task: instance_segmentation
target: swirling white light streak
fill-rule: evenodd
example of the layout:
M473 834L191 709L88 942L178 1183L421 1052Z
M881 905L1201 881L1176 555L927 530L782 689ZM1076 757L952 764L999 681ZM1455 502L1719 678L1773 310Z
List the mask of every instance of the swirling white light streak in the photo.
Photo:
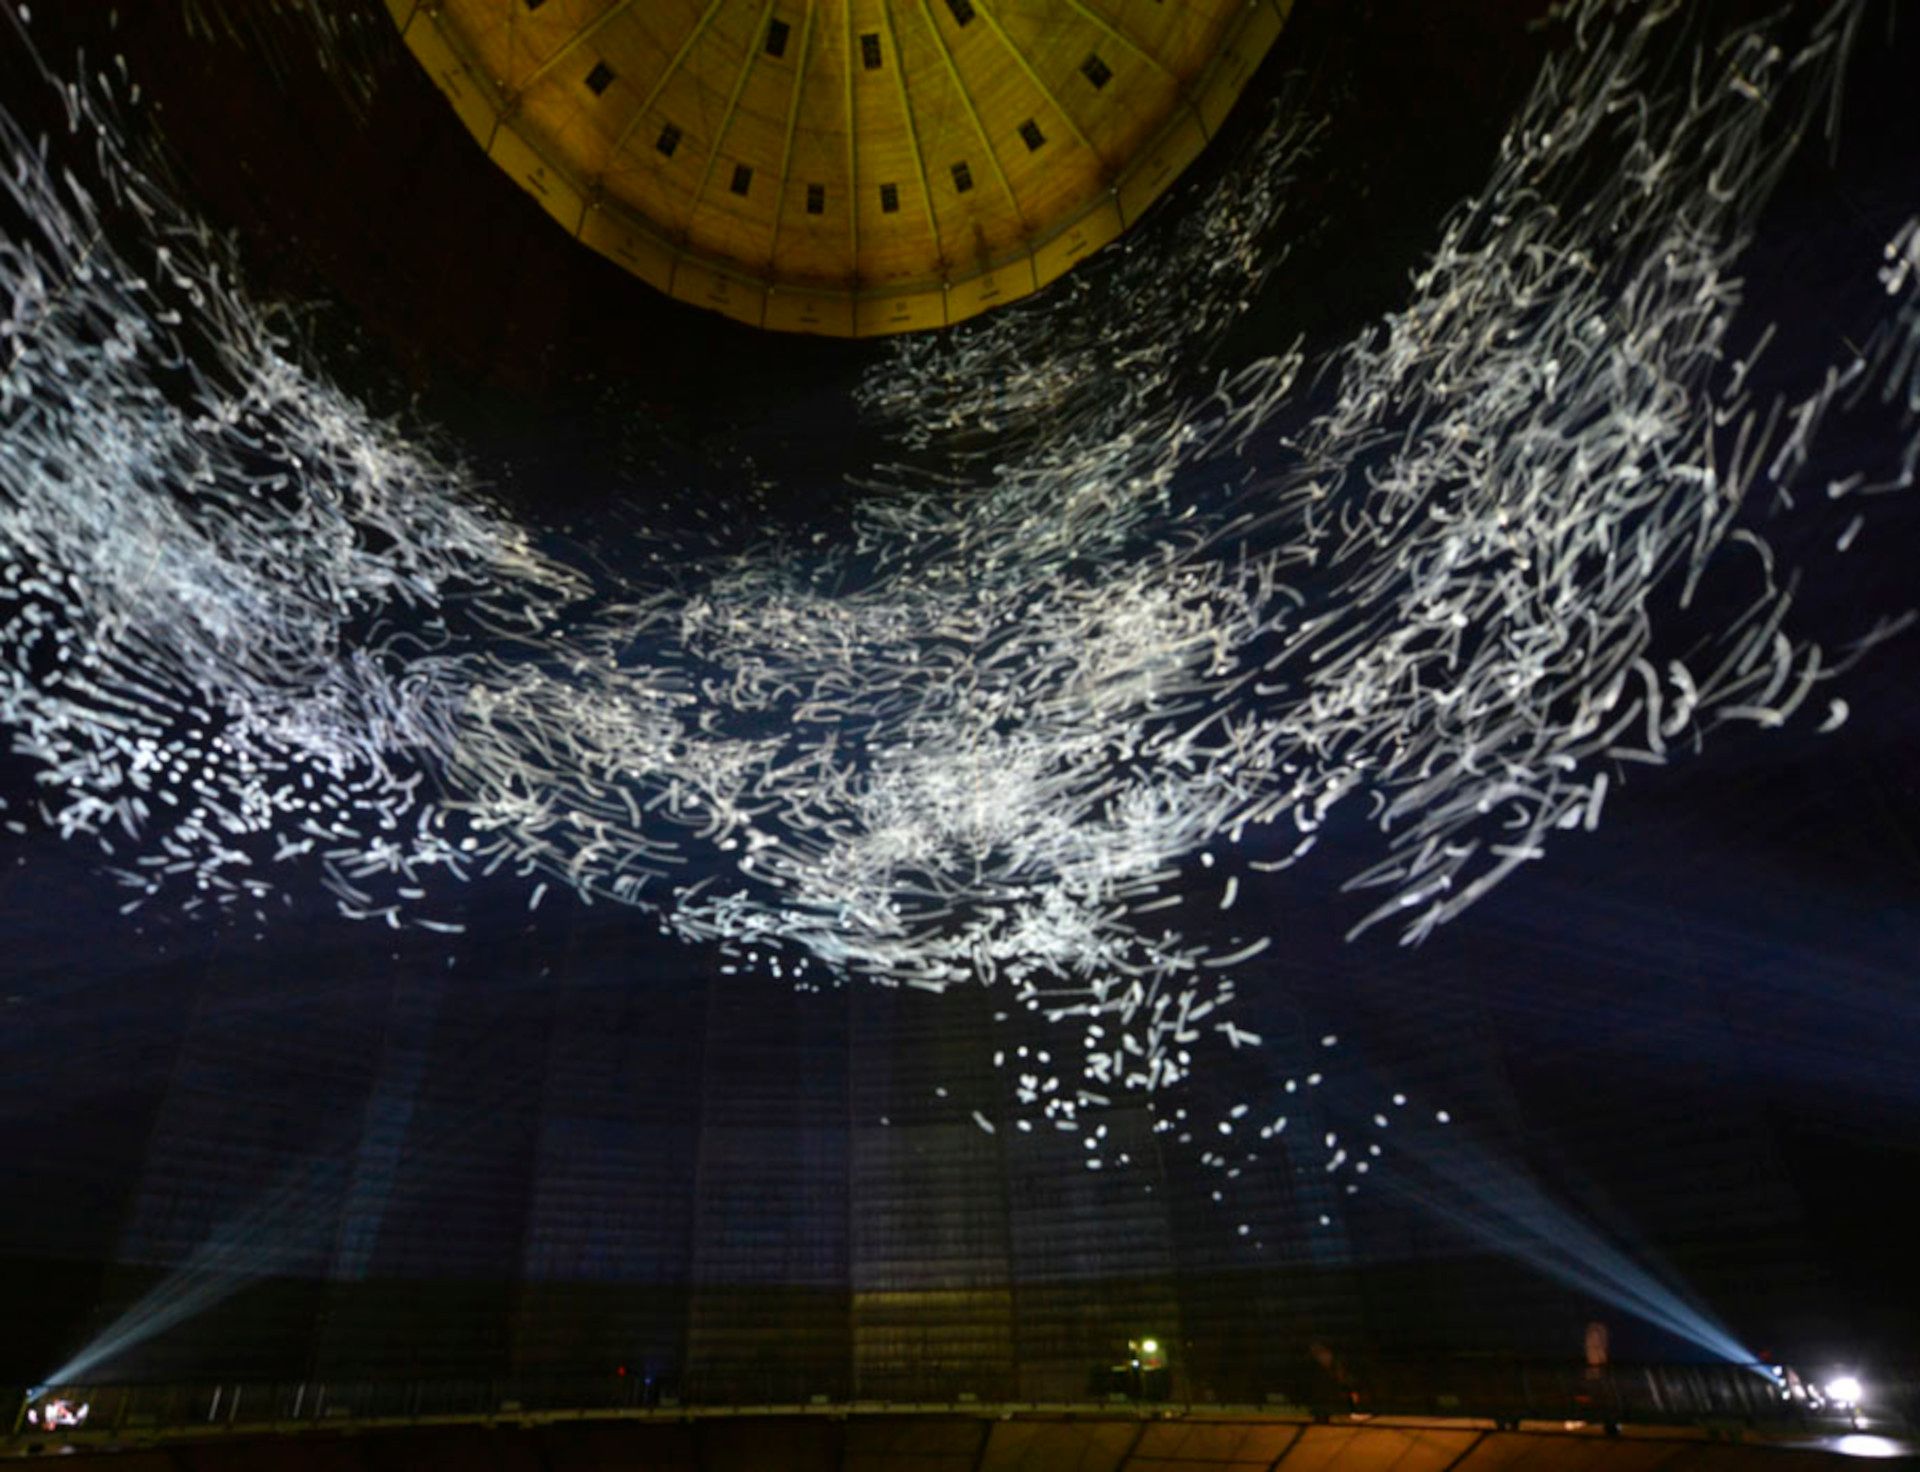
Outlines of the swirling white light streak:
M1389 920L1418 940L1546 850L1556 830L1594 826L1621 771L1691 750L1719 723L1794 720L1838 665L1790 630L1791 595L1757 526L1756 489L1790 497L1825 421L1867 405L1901 417L1904 458L1831 487L1835 497L1911 485L1920 443L1920 232L1910 226L1880 263L1890 311L1868 346L1792 405L1749 402L1737 264L1781 167L1836 93L1862 0L1826 7L1797 46L1770 20L1708 45L1675 8L1580 0L1481 192L1457 209L1403 307L1321 361L1308 390L1299 350L1216 371L1208 354L1285 259L1275 242L1291 181L1333 122L1293 97L1152 258L1128 246L1061 292L942 337L899 342L863 388L864 407L917 469L875 469L847 548L747 550L670 585L619 585L564 563L423 438L372 417L300 353L291 324L248 298L225 247L126 152L113 71L65 87L73 150L92 143L89 170L59 168L11 121L0 122L11 205L32 228L0 249L1 722L37 770L45 824L101 843L132 898L264 912L281 885L317 870L348 917L455 930L430 882L511 867L538 901L551 884L648 908L673 933L777 965L924 989L986 983L1072 1033L1072 1057L1016 1071L1016 1104L1063 1127L1120 1094L1153 1094L1190 1072L1197 1048L1258 1042L1229 1019L1235 969L1272 941L1257 922L1222 949L1165 925L1186 862L1253 837L1296 862L1337 804L1368 803L1384 856L1353 883L1381 895L1355 928ZM1743 557L1755 566L1752 603L1679 657L1662 654L1661 623L1715 567Z

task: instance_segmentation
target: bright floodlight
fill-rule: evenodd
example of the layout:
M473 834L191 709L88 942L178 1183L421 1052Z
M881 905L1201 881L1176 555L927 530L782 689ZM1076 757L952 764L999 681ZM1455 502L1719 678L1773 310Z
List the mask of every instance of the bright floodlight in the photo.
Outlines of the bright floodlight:
M1840 1437L1834 1444L1834 1450L1845 1456L1876 1458L1891 1458L1905 1455L1905 1449L1900 1442L1880 1436L1856 1433Z
M1157 1353L1159 1349L1157 1339L1148 1338L1141 1341L1140 1348L1142 1353L1146 1355L1152 1355Z
M1825 1392L1828 1399L1838 1405L1850 1406L1859 1404L1862 1394L1862 1387L1858 1379L1852 1376L1841 1376L1835 1378L1826 1385Z

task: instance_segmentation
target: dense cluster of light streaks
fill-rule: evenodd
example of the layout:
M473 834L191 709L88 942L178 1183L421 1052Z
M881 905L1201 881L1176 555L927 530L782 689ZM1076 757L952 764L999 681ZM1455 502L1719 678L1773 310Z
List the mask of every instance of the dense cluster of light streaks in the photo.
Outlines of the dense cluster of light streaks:
M1045 303L1000 316L973 333L902 345L868 394L914 449L947 432L1000 431L978 486L881 505L866 524L873 545L937 549L923 586L941 591L959 577L978 600L1047 576L1054 611L1073 608L1077 595L1164 599L1183 616L1167 630L1134 623L1109 643L1101 625L1030 616L1022 679L1107 654L1137 679L1166 678L1144 655L1193 662L1140 706L1080 698L1076 710L1122 734L1097 770L1104 801L1142 821L1107 838L1118 884L1158 885L1165 862L1253 824L1297 828L1303 853L1336 801L1365 799L1390 853L1352 884L1386 894L1355 928L1390 920L1418 940L1544 851L1554 830L1593 827L1622 766L1666 760L1724 721L1783 724L1833 670L1820 648L1788 633L1791 593L1757 528L1756 490L1789 497L1822 421L1837 403L1897 405L1911 371L1910 232L1888 248L1889 320L1799 404L1752 404L1743 384L1764 336L1741 359L1739 259L1786 162L1837 94L1861 7L1829 11L1792 50L1773 23L1707 42L1674 7L1572 6L1569 43L1549 60L1486 188L1459 208L1402 309L1318 366L1326 392L1303 413L1287 356L1224 376L1212 398L1181 397L1221 325L1196 303L1220 225L1251 213L1232 206L1192 226L1193 257L1115 275L1120 292L1056 316ZM1687 640L1661 635L1708 575L1737 575L1740 556L1756 568L1740 610ZM1078 986L1080 948L1045 1005L1134 1020L1142 994ZM1910 486L1918 437L1904 408L1900 465L1833 484L1832 493ZM1155 545L1087 573L1064 558L1125 546L1146 527ZM1081 918L1070 880L1061 913ZM1845 718L1831 701L1823 730Z
M1317 222L1293 218L1291 194L1332 124L1320 86L1294 76L1200 202L1181 196L1191 210L1150 237L1125 236L1096 270L1067 277L1047 298L979 319L958 333L897 339L886 362L857 391L870 418L905 450L930 457L937 473L893 473L873 486L879 493L860 509L864 551L869 557L909 559L916 577L965 579L970 585L1051 578L1073 560L1109 560L1138 550L1131 539L1148 525L1159 542L1176 516L1196 515L1193 484L1173 485L1182 468L1214 460L1225 478L1237 478L1223 447L1243 448L1236 434L1287 398L1302 363L1297 352L1282 352L1237 375L1228 414L1195 413L1190 386L1209 375L1218 349Z
M1166 554L1155 584L1184 590L1202 642L1213 632L1220 703L1202 707L1229 740L1208 748L1205 770L1222 805L1202 821L1209 831L1275 818L1275 794L1309 835L1338 796L1365 791L1392 855L1355 882L1390 894L1361 925L1395 917L1416 940L1543 850L1552 829L1594 825L1618 764L1659 760L1722 720L1785 721L1823 678L1821 651L1783 632L1790 601L1750 520L1749 491L1790 481L1836 388L1900 370L1874 349L1837 368L1811 400L1789 412L1746 403L1732 335L1741 295L1736 263L1780 170L1840 75L1855 10L1828 15L1807 47L1788 54L1767 26L1727 39L1710 61L1677 40L1674 8L1573 7L1574 43L1550 60L1487 188L1458 212L1404 308L1322 365L1334 402L1301 424L1293 414L1291 365L1267 364L1223 381L1214 400L1179 407L1180 434L1116 435L1106 410L1139 423L1137 383L1099 393L1100 374L1070 356L1064 376L1094 398L1092 448L1079 459L1071 396L1025 405L1023 387L995 393L1000 364L1030 354L1046 366L1051 318L1003 319L974 338L906 348L874 396L904 419L917 404L976 400L1060 450L1021 505L1022 542L1049 547L1072 532L1087 485L1147 488L1217 467L1227 440L1261 469L1195 546ZM1655 669L1655 611L1676 587L1682 604L1730 540L1756 552L1764 582L1746 613L1688 656ZM976 545L985 564L1009 553L994 514L958 497L917 502L916 534L946 548ZM1180 340L1187 302L1135 281L1130 327ZM1254 650L1265 656L1251 699L1232 685Z
M1618 770L1692 749L1716 723L1793 719L1835 665L1789 629L1790 593L1755 525L1758 488L1791 496L1825 420L1871 407L1899 418L1905 456L1832 494L1912 482L1920 360L1914 230L1889 248L1887 321L1800 404L1748 402L1736 265L1779 171L1837 93L1863 0L1826 7L1796 44L1777 20L1711 39L1677 9L1581 0L1482 190L1457 210L1402 308L1320 362L1308 388L1298 349L1226 369L1209 357L1276 268L1289 182L1333 123L1295 95L1151 255L1125 248L1063 290L950 335L895 345L862 395L910 461L870 473L849 547L757 547L648 583L568 566L430 446L371 416L298 353L289 324L249 301L216 240L125 149L114 68L62 89L87 167L62 168L9 121L1 134L18 232L0 253L1 723L37 769L44 822L100 841L134 897L256 914L296 872L321 876L349 917L456 930L431 882L511 868L537 905L551 884L648 908L667 931L796 978L827 976L935 989L982 983L1059 1028L1059 1059L1013 1069L1016 1120L1078 1130L1085 1112L1186 1078L1203 1049L1259 1043L1229 1017L1237 967L1272 942L1257 920L1218 944L1173 928L1195 862L1257 839L1269 870L1304 857L1335 804L1369 804L1386 856L1352 882L1382 896L1359 926L1390 919L1417 940L1543 852L1554 830L1595 826ZM1722 562L1758 569L1741 611L1671 651L1662 624ZM1239 876L1219 874L1218 907L1235 905ZM1331 1129L1324 1165L1349 1160Z
M1661 87L1662 16L1582 14L1583 45L1549 63L1535 106L1510 137L1493 187L1459 216L1415 286L1414 304L1342 356L1337 404L1298 439L1306 474L1283 490L1302 517L1293 545L1320 549L1340 588L1332 618L1298 640L1314 667L1299 684L1301 744L1349 763L1370 790L1395 855L1357 882L1390 887L1391 898L1366 920L1404 916L1409 938L1453 917L1516 866L1539 857L1549 831L1597 823L1610 768L1658 760L1721 721L1781 724L1801 707L1824 676L1822 650L1783 631L1791 601L1764 541L1742 523L1754 491L1792 476L1818 412L1765 412L1747 404L1733 336L1738 257L1791 147L1779 135L1786 96L1833 81L1841 16L1829 16L1809 51L1788 55L1763 28L1724 42L1717 80ZM1677 581L1682 606L1729 542L1756 553L1759 586L1748 610L1661 670L1653 666L1657 614ZM1871 377L1888 366L1856 359L1828 380Z
M342 865L398 841L418 863L452 859L419 823L422 763L450 744L453 693L441 679L432 612L458 583L474 616L525 629L570 582L532 553L530 536L448 489L444 471L292 358L275 318L246 302L225 268L225 252L120 153L109 74L68 92L73 138L94 140L103 194L90 194L74 171L54 169L8 121L9 202L30 227L0 254L6 370L0 381L0 538L7 605L1 701L14 750L38 763L42 816L64 836L95 833L140 894L185 889L184 905L264 899L276 886L271 864L317 848ZM382 637L381 621L418 613L406 638ZM131 234L138 260L112 241Z

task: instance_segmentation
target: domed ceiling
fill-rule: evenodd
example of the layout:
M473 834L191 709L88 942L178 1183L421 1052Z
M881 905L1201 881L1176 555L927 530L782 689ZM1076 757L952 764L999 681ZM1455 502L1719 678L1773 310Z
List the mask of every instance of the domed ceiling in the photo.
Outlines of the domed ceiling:
M580 240L673 297L767 328L853 337L941 327L1037 290L1122 233L1202 150L1281 31L1293 0L387 0L409 46L493 160Z

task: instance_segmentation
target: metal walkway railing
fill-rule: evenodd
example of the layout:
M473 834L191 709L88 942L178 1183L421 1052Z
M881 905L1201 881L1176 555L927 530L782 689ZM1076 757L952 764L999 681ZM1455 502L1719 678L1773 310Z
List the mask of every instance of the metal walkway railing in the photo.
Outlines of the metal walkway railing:
M187 1384L57 1386L13 1393L15 1437L46 1429L162 1435L253 1427L290 1428L609 1417L665 1418L762 1413L940 1411L948 1414L1050 1412L1157 1415L1222 1413L1225 1404L1161 1402L1123 1394L1070 1402L1023 1402L932 1384L920 1399L864 1400L829 1382L810 1392L786 1377L708 1374L676 1382L621 1375L453 1381L357 1379ZM1778 1367L1757 1365L1626 1365L1602 1367L1505 1361L1439 1361L1373 1363L1327 1375L1321 1383L1273 1390L1238 1411L1292 1417L1427 1416L1515 1425L1527 1421L1600 1425L1738 1426L1787 1432L1841 1429L1862 1418L1898 1431L1915 1424L1920 1375L1879 1376L1861 1389L1859 1406L1844 1404Z

